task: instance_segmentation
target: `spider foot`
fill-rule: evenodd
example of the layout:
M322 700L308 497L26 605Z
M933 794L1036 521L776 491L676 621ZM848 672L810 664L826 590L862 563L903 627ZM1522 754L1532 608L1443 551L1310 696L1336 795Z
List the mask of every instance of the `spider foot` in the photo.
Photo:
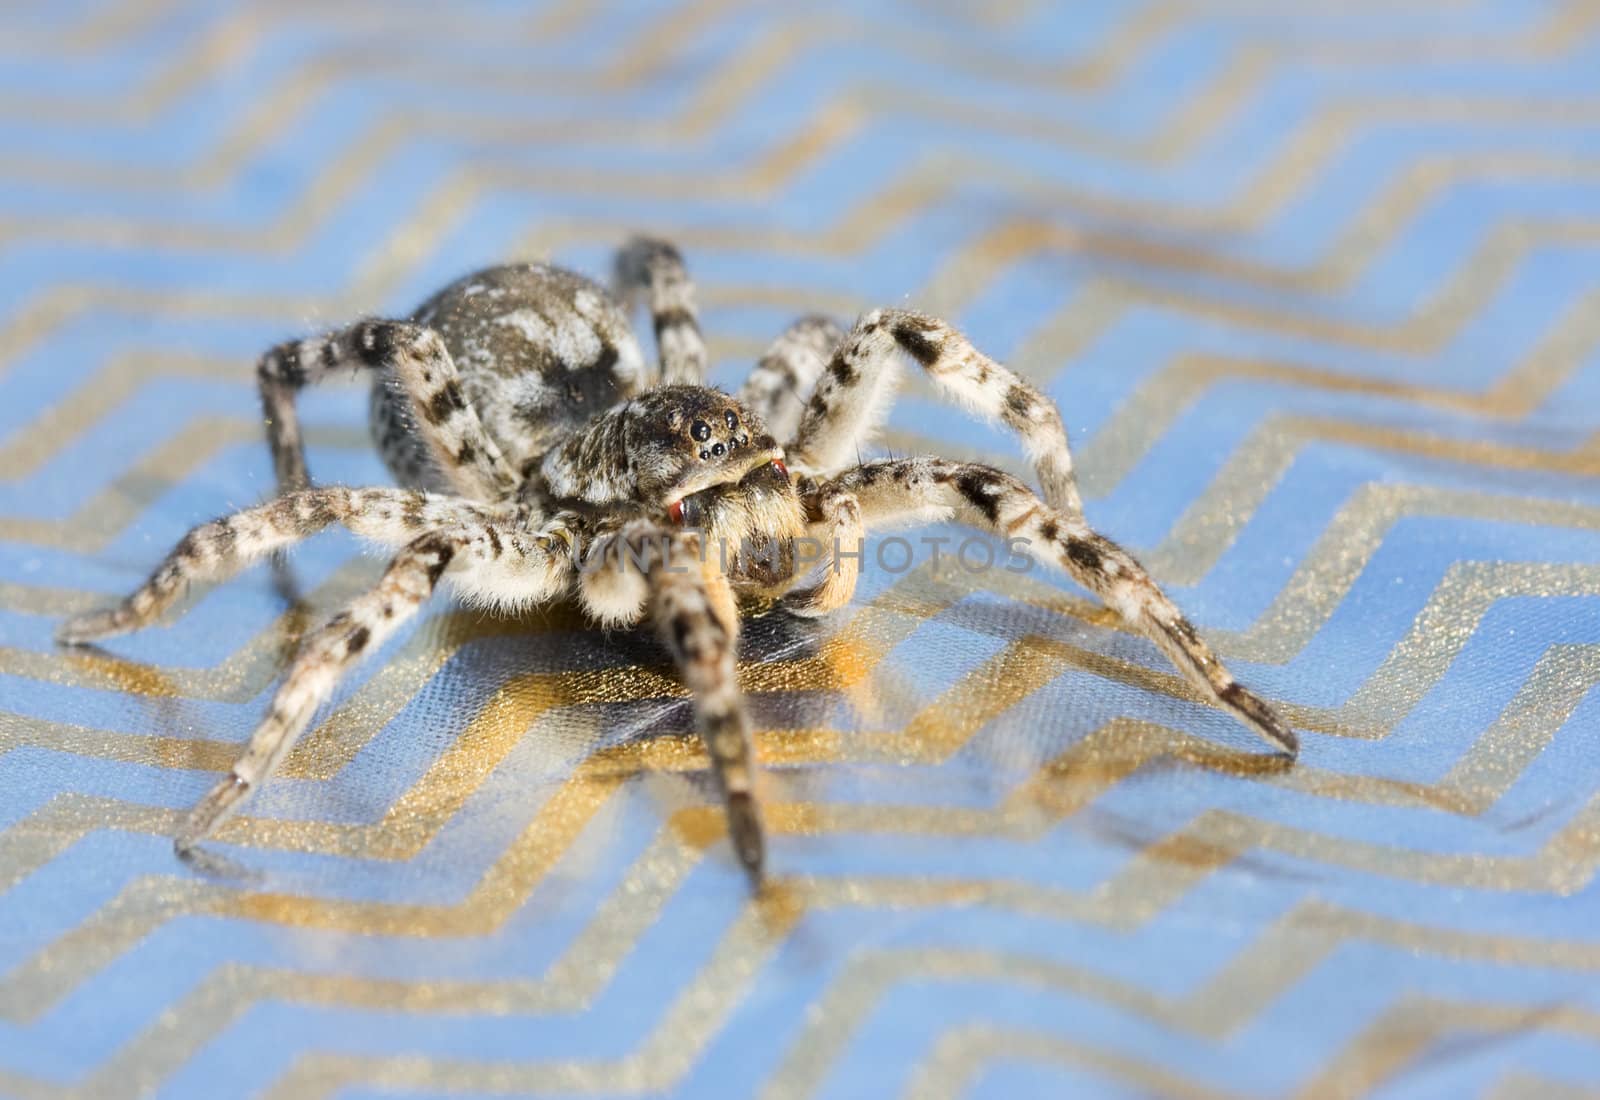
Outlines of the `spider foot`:
M203 850L198 847L201 841L213 833L222 820L229 816L253 785L235 769L219 780L191 810L180 826L173 840L174 853L185 863L204 858Z
M186 844L174 841L174 852L179 861L192 871L206 878L241 884L251 884L263 882L265 877L262 872L192 842Z
M69 617L58 626L55 636L57 643L65 645L83 645L106 637L129 633L141 625L123 607L85 612Z
M729 792L726 799L726 809L730 838L740 861L749 876L753 888L760 890L764 876L765 846L762 823L756 803L750 791Z
M1277 713L1261 699L1236 681L1219 693L1220 700L1270 743L1275 744L1291 761L1297 757L1299 750L1299 739L1293 729L1279 717Z

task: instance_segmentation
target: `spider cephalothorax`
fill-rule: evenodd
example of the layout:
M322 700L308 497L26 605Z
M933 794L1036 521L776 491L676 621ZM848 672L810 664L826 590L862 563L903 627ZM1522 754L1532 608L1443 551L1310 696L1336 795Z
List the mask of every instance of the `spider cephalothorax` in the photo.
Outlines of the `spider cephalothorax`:
M721 570L737 590L771 590L793 577L794 540L805 535L803 508L783 460L784 454L759 417L734 398L710 388L677 383L648 391L601 414L582 432L550 451L539 467L543 493L568 505L623 515L636 510L676 528L700 533L700 554L716 554Z
M719 498L717 491L740 485L750 473L783 460L783 451L759 417L730 396L706 387L680 384L660 387L624 402L594 418L583 431L551 450L538 466L544 489L552 498L596 507L662 509L676 525L701 526L695 514L701 506ZM798 501L791 498L791 510L799 517Z
M1064 425L1054 403L937 318L902 310L874 310L846 333L825 318L805 317L777 339L735 398L703 385L706 360L689 279L677 250L661 241L636 240L617 255L615 295L576 274L539 263L492 268L450 284L404 321L364 321L327 336L280 345L262 356L258 376L280 495L270 502L192 530L143 586L115 608L79 615L61 626L62 641L82 642L139 628L156 620L194 580L217 580L334 522L398 551L378 585L309 637L239 761L193 810L175 840L186 854L268 777L350 663L391 635L447 579L465 599L512 611L571 596L605 626L653 620L694 698L696 721L724 795L731 837L744 867L759 881L765 858L746 711L734 678L739 596L812 617L844 605L854 592L866 528L878 523L958 521L1005 539L1089 588L1163 651L1198 690L1292 757L1296 736L1265 703L1239 684L1133 558L1083 519ZM994 467L929 457L861 462L858 448L884 418L901 353L918 363L941 393L1019 433L1043 492ZM307 475L293 396L303 385L345 367L373 370L372 426L375 443L403 489L312 488ZM647 295L660 355L659 377L649 377L624 307ZM797 549L803 540L823 556L809 571Z

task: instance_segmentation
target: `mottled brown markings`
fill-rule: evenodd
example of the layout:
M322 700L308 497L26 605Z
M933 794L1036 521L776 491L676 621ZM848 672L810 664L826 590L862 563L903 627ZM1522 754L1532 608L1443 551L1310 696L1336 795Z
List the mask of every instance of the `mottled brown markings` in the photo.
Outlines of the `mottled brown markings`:
M389 361L395 349L397 325L381 322L369 322L361 327L358 349L362 360L369 366L379 366Z
M452 380L436 391L423 408L424 414L431 423L440 424L465 407L458 385Z
M305 383L304 373L298 368L298 352L295 344L280 344L263 353L257 362L257 376L265 398L267 394L267 387L275 385L287 389L296 389Z
M1025 423L1033 417L1036 404L1033 393L1023 385L1017 383L1009 388L1005 397L1005 404L1008 412L1016 421ZM988 380L981 375L978 382L982 384Z
M325 493L316 493L307 500L304 521L307 526L324 527L336 521L340 516L339 510L334 507L332 495Z
M798 375L792 362L787 358L777 355L772 355L762 359L759 365L765 371L776 374L784 387L791 389L797 385L799 381Z
M1247 716L1279 743L1287 754L1292 757L1297 754L1299 745L1298 735L1263 701L1230 677L1228 683L1217 692L1219 699L1239 713Z
M295 529L297 522L297 515L294 497L286 495L278 498L268 505L268 521L276 531L289 531Z
M1007 521L1005 529L1007 535L1014 535L1019 530L1023 529L1037 518L1042 509L1040 505L1036 503L1029 505L1023 513Z
M699 331L698 321L691 311L682 307L671 307L652 314L654 326L658 340L668 329L679 328L687 328Z
M897 343L925 367L930 367L940 358L943 342L930 339L930 333L938 332L942 326L935 322L921 319L905 318L894 325L892 333Z
M692 625L686 616L680 613L672 619L670 628L673 634L674 645L679 653L685 656L693 656L689 643L692 632Z
M966 469L956 477L957 488L968 501L981 512L990 523L994 523L998 516L1000 486L984 471L973 469Z
M353 655L361 652L369 642L371 634L369 628L360 625L349 633L347 643L347 652Z
M1067 557L1082 569L1091 574L1099 574L1104 564L1103 554L1086 539L1071 537L1066 540L1064 550Z
M430 589L436 587L440 578L449 565L454 555L454 545L447 540L442 538L429 539L427 552L431 554L431 558L426 567L426 573Z
M205 528L198 528L184 535L176 547L173 553L176 558L195 559L201 558L201 549Z
M424 522L426 499L425 495L418 491L412 491L407 496L402 507L402 518L407 527L420 528Z

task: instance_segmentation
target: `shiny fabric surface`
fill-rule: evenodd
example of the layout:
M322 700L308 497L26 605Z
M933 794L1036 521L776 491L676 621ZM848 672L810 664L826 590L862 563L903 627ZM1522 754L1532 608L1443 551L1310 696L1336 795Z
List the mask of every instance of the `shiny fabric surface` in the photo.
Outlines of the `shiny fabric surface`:
M111 1L6 5L0 27L0 1094L22 1097L728 1096L1539 1096L1600 1094L1600 696L1600 7L1588 0L1114 3L590 4ZM53 646L56 621L131 590L189 526L271 492L251 364L269 343L371 313L405 312L450 278L492 261L546 256L603 275L611 248L639 228L679 240L697 277L717 383L731 388L794 315L909 304L946 316L1057 399L1071 427L1092 523L1135 551L1235 669L1302 731L1301 762L1286 769L1072 584L1043 572L968 571L919 547L911 569L868 568L854 605L820 625L753 619L741 667L764 762L774 884L754 900L729 852L684 695L650 638L588 630L570 608L508 622L438 604L352 676L272 782L219 835L211 874L178 864L167 838L251 732L298 637L372 580L381 564L341 534L318 537L294 555L295 604L263 567L193 598L172 625L75 652ZM946 405L911 378L879 450L981 458L1023 470L1013 440ZM387 483L366 438L364 386L335 383L305 394L312 475L323 482Z

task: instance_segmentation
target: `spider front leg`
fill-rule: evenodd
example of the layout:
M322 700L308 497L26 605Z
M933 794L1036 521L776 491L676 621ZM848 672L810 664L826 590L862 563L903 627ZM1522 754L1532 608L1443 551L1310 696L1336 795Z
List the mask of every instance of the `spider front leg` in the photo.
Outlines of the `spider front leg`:
M299 389L338 370L367 368L389 372L407 396L416 428L448 484L462 495L475 500L498 500L515 493L519 480L463 395L456 367L440 337L430 328L408 322L367 320L328 335L280 344L263 355L257 368L267 432L281 492L310 485L294 398Z
M614 536L596 541L582 573L580 594L586 606L603 622L620 622L632 609L632 618L650 617L692 696L697 729L704 743L724 801L730 837L739 860L756 886L761 884L764 865L764 833L754 787L754 763L750 723L737 681L735 660L739 620L733 592L713 553L702 556L698 535L640 520L629 524Z
M564 540L545 533L532 534L513 524L475 523L431 531L407 544L391 562L380 581L308 638L275 695L267 713L232 770L196 804L175 838L175 848L182 856L215 831L252 790L268 779L345 673L363 653L378 648L424 605L446 573L469 600L514 608L552 599L567 588L573 571Z
M835 350L810 399L789 452L789 464L796 470L823 475L855 459L861 443L881 425L894 390L898 352L904 352L921 365L938 392L988 420L998 420L1018 433L1040 481L1045 501L1053 508L1074 515L1082 512L1066 428L1056 404L1024 379L976 349L958 330L937 318L907 310L882 309L864 315Z
M740 402L761 417L774 437L787 442L793 439L805 410L807 398L844 336L843 330L830 318L820 315L808 315L794 322L764 352L737 395Z
M1237 682L1195 629L1129 553L1090 528L1080 516L1048 505L1017 478L991 467L927 457L869 462L844 472L818 489L853 496L866 526L956 520L1021 544L1034 559L1061 569L1115 610L1128 625L1154 642L1196 688L1291 758L1299 751L1297 734L1261 699Z
M680 251L668 241L637 236L617 252L614 262L614 292L623 304L631 307L642 292L647 297L657 341L662 384L704 384L708 363L708 355L699 324L693 285Z
M806 545L818 549L820 560L814 583L790 591L783 597L782 604L786 611L801 617L819 617L845 606L852 598L859 576L861 548L865 533L860 501L853 493L835 482L820 485L804 484L800 497L808 520Z

